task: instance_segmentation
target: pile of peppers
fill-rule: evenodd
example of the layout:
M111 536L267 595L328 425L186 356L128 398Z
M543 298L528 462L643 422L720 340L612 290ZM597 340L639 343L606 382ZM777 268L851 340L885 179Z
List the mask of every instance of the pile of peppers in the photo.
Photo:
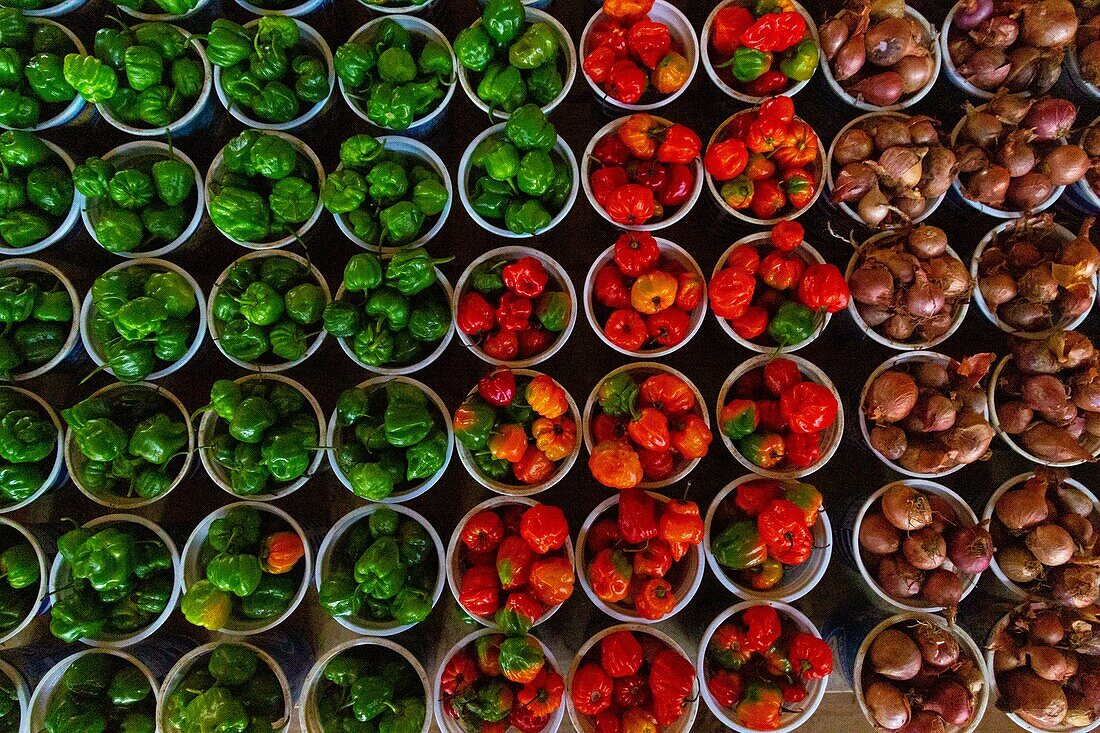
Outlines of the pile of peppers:
M7 674L0 674L0 733L20 733L21 711L19 703L19 696L12 678Z
M255 244L262 244L300 231L299 227L312 217L319 204L318 192L321 184L316 171L308 157L297 150L290 140L305 148L300 141L249 128L228 142L222 150L223 169L211 184L208 211L211 220L222 233L233 239Z
M264 123L289 123L314 106L326 102L332 90L328 81L329 68L320 51L304 35L300 21L280 15L263 15L253 24L243 26L225 18L215 19L206 38L206 52L210 63L221 68L219 84L231 106L245 110L245 115Z
M713 533L710 550L721 565L731 571L736 583L758 591L768 591L781 583L787 568L796 567L806 562L815 548L812 527L817 523L823 497L812 485L802 482L759 478L742 483L736 488L731 501L722 501L712 521Z
M321 325L324 312L329 303L329 296L310 267L297 259L274 251L270 256L240 259L229 267L215 285L211 311L218 347L227 355L252 365L277 365L300 361L304 358Z
M29 247L52 235L73 205L73 184L64 162L40 138L29 132L10 130L0 134L0 161L3 165L0 175L0 240L6 248L17 249ZM0 88L0 105L3 105L3 93L10 90ZM0 60L4 52L0 48Z
M565 92L562 73L565 69L567 54L563 46L567 43L550 24L541 21L529 22L521 0L488 0L480 20L459 32L452 44L458 63L466 69L478 98L492 110L512 114L527 101L544 108Z
M524 487L538 486L546 483L557 474L561 463L579 448L577 421L571 412L567 392L557 381L543 373L533 377L516 375L511 369L501 366L480 379L476 388L455 411L452 425L456 438L470 453L477 471L492 481Z
M468 614L492 621L499 630L513 636L526 634L548 609L559 606L571 597L574 587L574 568L565 550L569 540L569 528L561 508L545 504L534 505L510 504L479 511L457 530L461 543L459 547L459 603Z
M761 98L781 93L812 77L818 66L819 50L807 20L796 10L791 0L754 0L747 3L730 3L721 8L714 17L709 40L710 54L716 71L726 84L746 95Z
M598 518L585 538L583 555L587 560L586 574L592 591L600 601L648 621L659 621L671 615L680 600L672 583L683 581L683 566L680 561L703 541L704 527L697 503L685 500L660 501L641 489L620 491L618 503L608 510L615 515Z
M62 574L71 580L56 590L51 610L50 631L56 637L69 644L83 638L97 639L121 636L131 637L147 627L166 609L174 588L175 578L172 557L164 542L150 530L134 522L118 521L110 524L76 528L62 535L56 543L62 560Z
M596 272L593 294L599 307L596 313L604 334L613 344L633 353L668 349L683 342L691 329L692 314L703 305L705 298L705 284L701 276L670 257L663 255L655 238L647 232L627 232L620 235L613 248L613 260Z
M360 253L351 257L344 269L342 293L324 309L323 328L329 333L348 342L357 361L367 367L399 368L417 364L426 358L446 335L452 322L450 307L436 273L435 266L450 259L432 259L423 248L399 251L384 263L373 253Z
M554 149L559 139L554 126L539 107L529 104L516 109L505 125L503 132L489 135L472 150L469 159L468 194L471 207L477 216L495 225L502 225L513 233L532 235L548 228L567 203L574 184L572 172L563 155Z
M46 700L45 719L45 733L87 733L91 731L133 731L146 732L154 730L156 701L152 685L144 672L127 659L96 649L84 653L78 658L71 657L59 683Z
M795 116L794 104L788 96L771 97L754 109L736 114L723 123L715 139L707 148L704 158L705 169L719 187L719 194L726 205L736 211L750 210L752 216L760 220L790 219L798 216L808 208L822 182L822 166L817 135L805 121Z
M286 612L303 581L303 570L300 563L306 552L301 537L274 514L248 506L237 506L212 522L199 553L201 579L188 587L181 602L181 609L188 622L215 632L234 620L266 620L275 618Z
M0 275L0 321L5 331L0 337L0 377L8 381L13 374L29 372L47 363L60 352L72 327L74 312L72 301L68 292L54 275L44 270L29 269L8 271L16 274Z
M151 501L165 493L183 468L187 453L191 449L186 418L167 397L148 385L136 384L119 386L98 396L89 397L62 411L61 415L83 460L67 460L70 476L89 492L110 501L116 498L139 498Z
M399 247L413 243L445 209L448 202L448 194L439 172L426 160L418 156L385 149L382 142L366 134L356 134L340 144L340 167L326 177L321 189L321 201L325 208L345 222L361 245L371 248L386 246Z
M105 272L96 278L91 289L92 307L89 312L87 327L92 347L118 380L125 382L137 382L145 379L154 371L161 370L184 358L197 335L198 325L197 296L190 283L178 272L136 260L134 264Z
M678 722L686 707L691 705L698 692L695 688L696 676L692 663L675 649L651 635L620 628L605 636L586 656L572 678L570 697L577 712L590 719L596 731L623 731L627 733L656 733Z
M39 561L34 549L23 535L12 529L5 527L0 535L0 572L4 578L0 585L0 634L6 635L22 623L35 608L41 579ZM0 689L0 711L3 707L3 693ZM4 731L4 721L0 715L0 731Z
M507 636L499 633L486 633L465 647L455 650L443 669L438 693L444 714L455 720L461 729L469 731L506 731L513 728L524 733L537 733L543 730L563 703L564 681L560 674L547 660L540 642L532 635Z
M718 418L720 429L735 445L738 452L756 466L774 470L804 469L816 466L822 459L822 434L836 422L839 409L837 399L828 387L805 379L797 364L790 359L774 358L740 377L731 387L726 404L720 407Z
M426 618L432 609L432 590L440 572L431 536L419 522L384 505L376 505L369 516L354 523L335 544L327 571L322 577L318 600L322 608L333 617L346 617L373 624L409 625L418 623Z
M427 715L425 700L427 692L411 665L396 652L378 645L344 650L328 662L315 691L317 711L322 733L339 733L363 729L388 733L420 733Z
M315 413L300 388L284 382L260 378L246 381L218 380L212 385L209 404L206 408L217 415L201 449L227 473L229 489L238 496L250 496L275 493L281 488L305 475L319 447L320 427Z
M162 718L166 725L164 733L205 733L209 731L266 731L276 728L279 721L285 720L288 703L275 672L250 646L234 642L221 642L210 651L202 666L197 665L203 661L202 656L165 697Z
M815 337L826 315L846 309L850 295L844 276L834 264L815 263L806 252L799 251L804 239L804 229L798 222L786 220L776 223L771 229L769 241L765 245L743 244L732 250L721 269L712 278L709 285L710 306L716 316L727 320L734 332L743 339L762 346L785 348L796 347Z
M180 238L194 216L196 196L200 195L195 182L195 174L190 165L173 155L155 152L118 167L111 161L92 156L76 167L72 174L72 186L86 197L88 216L95 239L107 252L118 253L139 252L161 247Z
M827 678L833 670L832 650L826 642L812 633L799 630L793 621L781 616L774 608L761 602L739 613L718 627L708 642L704 665L707 688L718 705L731 711L732 716L740 725L753 730L767 731L779 728L784 714L797 713L804 709L810 683Z
M643 374L626 371L604 379L598 388L598 399L590 427L595 442L589 458L589 467L593 477L605 487L622 490L635 489L644 482L662 481L683 468L685 464L703 458L707 453L713 437L705 418L705 408L697 403L693 389L686 381L671 373L659 371L637 381Z
M684 52L682 39L673 37L668 26L647 16L654 4L653 0L625 3L614 0L604 0L602 14L591 27L584 46L582 68L589 79L611 98L623 104L642 104L655 102L679 91L687 82L692 70Z
M102 105L111 117L133 127L151 130L165 128L184 116L197 102L205 82L203 65L196 49L181 30L166 22L145 22L128 29L110 26L99 29L95 35L93 55L69 54L63 58L63 81L89 103Z
M417 381L404 378L394 378L368 389L357 387L346 390L340 395L336 407L337 432L334 438L336 460L357 497L378 502L396 492L408 492L444 468L447 461L448 438L444 428L444 418Z
M108 0L114 5L128 8L140 13L155 14L164 14L176 16L182 16L194 10L199 5L199 0ZM23 0L23 2L38 5L41 0ZM254 4L261 5L265 4L260 0ZM25 8L31 5L24 5Z
M56 457L58 430L40 404L19 392L4 386L0 391L0 476L0 505L8 505L25 501L37 491L48 479Z
M404 130L437 108L455 79L455 67L452 53L446 45L415 31L411 32L389 18L383 18L366 33L357 35L338 48L334 56L335 71L343 84L345 99L364 113L373 124L386 129Z
M617 129L596 141L591 154L589 184L594 202L614 223L628 227L659 222L670 217L689 201L696 184L694 163L699 157L702 143L698 135L686 125L666 122L646 113L638 113L623 119Z
M76 53L77 48L67 34L53 24L24 16L15 2L8 6L0 9L0 112L0 123L6 128L30 128L56 116L75 98L76 92L63 75L64 56Z
M477 267L470 275L467 290L458 293L455 322L458 329L469 337L484 354L495 361L505 362L536 357L549 349L571 322L573 305L568 295L556 280L551 280L549 272L538 258L530 255L511 260L502 257L488 260Z

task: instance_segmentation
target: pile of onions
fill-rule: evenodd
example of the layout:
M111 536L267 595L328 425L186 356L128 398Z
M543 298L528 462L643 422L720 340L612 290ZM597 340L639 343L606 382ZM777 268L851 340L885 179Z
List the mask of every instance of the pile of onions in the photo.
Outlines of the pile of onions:
M870 445L884 458L913 473L934 476L990 456L989 446L996 432L987 420L986 395L978 386L995 358L991 352L965 358L961 363L952 360L946 364L927 358L917 358L899 363L883 372L870 383L861 409L867 422L873 424L868 433Z
M1086 171L1085 180L1096 195L1100 197L1100 117L1087 128L1083 132L1079 142L1089 159L1089 165ZM1100 46L1100 41L1095 45ZM1100 14L1095 17L1100 18Z
M1088 3L1079 3L1078 12L1080 23L1077 31L1075 45L1072 51L1076 56L1077 63L1082 79L1095 86L1100 86L1100 13L1100 9L1094 3L1092 7L1086 7Z
M988 311L1014 330L1027 333L1040 333L1065 327L1091 307L1095 294L1093 279L1100 265L1100 253L1090 240L1091 219L1086 221L1075 238L1065 241L1066 232L1056 226L1052 216L1046 214L1036 217L1022 217L995 234L977 260L977 287Z
M946 193L954 176L955 156L951 149L943 144L937 120L926 116L908 116L893 112L869 117L848 127L834 142L830 164L834 182L831 197L834 202L850 205L865 224L873 229L906 225L925 213L934 200Z
M883 630L871 641L863 662L860 679L862 698L874 726L882 730L901 730L914 733L942 733L947 730L958 730L969 725L977 714L984 681L980 663L954 633L931 620L905 620Z
M950 62L961 77L980 90L991 92L1003 87L1010 91L1043 94L1053 87L1058 80L1065 51L1073 44L1078 25L1074 4L1069 0L961 0L955 7L955 13L947 37Z
M993 555L993 540L984 525L967 524L967 518L941 496L915 488L905 481L890 484L873 507L868 508L858 527L858 542L862 561L881 590L889 597L907 605L915 600L946 609L947 622L952 623L965 585L987 568Z
M941 228L923 224L911 229L893 231L870 239L859 248L847 279L854 307L867 325L893 342L904 345L928 343L944 335L951 329L960 309L968 302L972 288L972 280L964 264L948 249L947 236Z
M999 430L1020 444L1037 462L1066 464L1092 461L1100 451L1100 359L1091 341L1085 336L1074 331L1058 331L1040 340L1009 337L1011 359L1005 362L997 378L994 406Z
M993 651L992 672L996 679L999 696L998 707L1019 717L1030 725L1047 730L1064 730L1088 726L1100 717L1100 626L1095 615L1040 602L1030 602L1017 607L995 628L988 648Z
M1072 184L1084 177L1090 162L1082 146L1064 144L1074 124L1078 108L1065 99L1049 97L1038 99L1000 92L986 104L976 108L967 103L965 115L952 135L959 185L966 198L992 208L1010 212L1022 212L1035 209L1048 202L1058 191L1058 187Z
M1052 469L1041 469L1021 483L1013 486L999 497L993 507L991 531L996 543L995 559L999 572L1032 596L1041 597L1070 608L1084 608L1095 603L1100 595L1100 557L1098 545L1100 538L1100 516L1089 496L1073 485L1065 482L1066 474Z
M848 0L844 8L827 20L819 29L821 48L829 62L829 70L834 78L847 93L876 107L889 107L915 94L933 82L935 43L921 23L907 13L906 0Z

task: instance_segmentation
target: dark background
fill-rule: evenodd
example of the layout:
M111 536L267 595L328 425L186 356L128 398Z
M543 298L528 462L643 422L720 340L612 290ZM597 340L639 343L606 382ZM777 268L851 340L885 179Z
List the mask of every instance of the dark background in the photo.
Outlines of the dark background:
M885 483L902 478L874 458L858 433L858 393L873 368L896 353L862 335L846 312L840 312L817 341L797 353L827 371L843 397L846 421L844 439L831 462L808 478L822 493L836 533L848 508ZM582 192L563 224L524 243L552 255L566 268L579 295L591 263L617 236L616 230L594 211ZM709 313L700 331L685 347L659 361L683 371L701 390L713 420L718 391L729 373L752 354L729 339ZM630 360L601 343L581 312L570 340L554 357L536 367L561 381L581 406L604 374ZM701 199L684 219L659 234L689 250L708 277L718 257L733 241L759 230L722 214L704 185ZM181 548L192 528L207 512L236 499L217 488L201 468L166 498L136 512L162 523ZM276 502L314 532L314 550L324 532L343 514L361 504L330 472L326 460L321 471L297 492ZM455 456L440 483L408 505L428 517L445 545L460 518L475 504L492 496L469 476ZM826 580L797 604L820 628L867 610L869 593L835 550ZM329 338L318 353L285 374L305 384L330 414L341 391L373 376L344 355L335 339ZM452 283L473 259L489 249L516 243L489 235L470 219L456 197L442 232L426 246L434 256L455 256L442 268ZM552 646L564 673L576 649L594 632L614 622L593 607L579 587L563 609L535 632ZM690 125L706 141L723 119L746 106L718 92L700 65L688 91L657 114ZM1030 469L1030 464L996 438L991 459L962 469L941 481L962 495L979 515L989 495L1006 479ZM570 94L550 117L578 157L596 130L619 114L596 99L579 71ZM474 628L465 624L446 589L428 621L395 639L417 651L431 677L446 648ZM452 411L489 366L454 339L441 359L413 376L435 389ZM442 157L454 182L462 150L490 122L458 88L445 118L425 141ZM801 218L809 242L843 271L853 251L847 237L860 241L869 235L841 212L830 209L824 197ZM192 410L204 405L213 380L243 376L207 339L200 353L180 371L160 381ZM95 277L119 260L97 246L80 225L65 241L37 255L64 270L83 297ZM167 258L191 272L207 294L221 270L248 251L225 239L207 222L198 237ZM693 658L704 627L723 609L738 601L707 570L700 592L681 614L656 626L682 641ZM336 168L338 143L353 133L368 130L337 93L327 114L295 133L314 149L328 171ZM589 512L610 493L589 477L585 451L564 481L536 498L565 508L574 536ZM839 102L819 72L795 100L798 113L815 127L826 146L845 123L862 113ZM93 365L86 360L68 363L45 377L19 384L41 394L60 410L112 380L103 372L81 384ZM305 239L309 255L336 292L345 260L358 251L326 212ZM979 238L999 222L948 198L927 222L945 228L951 245L967 263ZM109 511L87 500L70 483L11 517L20 522L55 525L64 516L83 521ZM716 437L709 454L689 476L691 496L704 510L719 489L745 472ZM333 51L373 14L353 0L338 0L301 19L321 31ZM963 326L937 350L955 357L988 350L1006 354L1005 336L972 306ZM242 129L211 95L215 118L204 130L175 141L204 172L220 147ZM87 127L47 131L46 137L62 145L78 161L132 140L101 120ZM346 634L322 614L313 591L281 630L309 639L317 656ZM964 98L941 72L932 92L908 112L939 116L948 132L963 113ZM439 0L427 17L451 39L481 13L474 0ZM989 577L964 605L960 621L981 641L997 608L984 593L996 585ZM590 0L556 0L548 10L565 25L576 45L586 21L599 6ZM90 48L94 31L105 23L102 0L62 19ZM1082 104L1077 121L1082 125L1098 114L1097 104L1078 95L1064 73L1057 91ZM679 3L698 32L715 3L690 0ZM938 27L950 5L944 0L910 2ZM1100 486L1100 471L1093 465L1074 469L1071 474L1093 488ZM1081 217L1062 203L1055 207L1058 221L1075 230ZM220 13L242 22L253 18L233 2L225 2ZM168 627L205 638L176 613ZM702 703L697 727L720 728ZM24 638L43 640L49 633L41 619ZM183 22L194 33L206 32L208 18ZM819 22L827 3L810 1L805 5ZM1080 328L1097 336L1098 315L1094 314ZM684 485L668 487L668 495L682 494Z

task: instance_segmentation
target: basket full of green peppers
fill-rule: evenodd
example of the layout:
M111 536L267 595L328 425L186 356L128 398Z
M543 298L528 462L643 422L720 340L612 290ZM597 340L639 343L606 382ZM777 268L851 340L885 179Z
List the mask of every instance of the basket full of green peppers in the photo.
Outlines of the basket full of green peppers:
M161 21L178 22L194 16L203 8L209 4L210 0L108 0L125 14L134 18L144 21Z
M530 236L548 230L563 220L577 198L579 172L575 157L568 145L558 136L554 126L537 106L529 104L519 108L506 122L491 126L470 143L460 161L458 176L460 198L469 215L486 230L503 237L514 238Z
M0 134L0 161L3 165L0 174L0 255L21 255L40 251L65 237L76 224L83 202L82 198L74 193L71 175L75 163L61 148L26 131L9 130ZM0 88L0 106L4 89Z
M302 257L288 251L250 252L224 271L212 289L208 307L209 329L220 351L237 365L266 372L282 371L298 365L319 349L325 337L322 316L331 299L327 283L318 269Z
M0 320L6 332L0 336L0 378L19 380L30 379L47 373L67 358L77 343L79 332L76 315L80 302L70 281L60 270L42 261L18 258L0 262Z
M23 721L27 713L30 694L22 675L17 669L8 663L0 660L0 733L21 733Z
M289 685L283 672L272 657L258 647L242 642L216 641L197 648L180 659L168 674L165 684L165 698L160 710L157 730L166 733L206 733L210 731L277 731L279 721L288 722L291 710Z
M179 266L160 259L138 259L121 263L97 277L82 304L80 315L81 338L88 353L96 364L123 382L155 380L176 372L198 352L206 331L206 305L197 282Z
M320 660L310 672L303 691L303 721L306 729L318 733L342 733L365 725L371 730L384 730L394 733L420 733L430 716L426 707L430 702L429 684L423 668L411 653L399 645L376 639L356 639L340 645ZM358 722L362 718L368 718L367 724Z
M206 54L215 67L214 78L215 90L222 104L235 119L250 127L272 130L289 130L299 127L322 113L329 103L335 83L335 73L331 51L322 36L306 23L280 15L265 15L242 26L224 18L215 19L206 38Z
M191 239L201 223L203 209L202 180L196 164L186 155L165 142L141 141L123 144L101 157L89 157L72 171L72 184L87 202L81 213L85 228L106 251L125 257L159 257L175 251Z
M334 64L343 98L360 118L380 128L423 134L432 130L453 96L455 81L455 65L454 54L446 37L433 25L418 18L404 15L378 18L362 26L335 53Z
M441 541L427 520L416 512L399 505L391 506L372 504L352 511L336 523L322 544L318 558L319 573L316 584L321 607L347 629L363 635L392 635L408 630L426 618L442 593L444 552Z
M97 518L60 536L57 542L58 552L50 572L50 592L53 598L49 631L67 644L80 640L93 645L127 645L148 638L167 620L177 605L181 576L180 557L172 540L158 525L135 515L115 514Z
M80 115L86 105L63 75L63 61L67 54L82 54L86 51L79 38L59 23L43 18L26 17L19 9L4 6L0 11L0 126L10 129L44 130L71 122Z
M137 136L184 134L195 129L208 102L212 83L211 69L200 44L181 28L159 21L138 24L128 29L105 27L96 32L92 54L72 53L64 57L63 78L88 103L95 104L108 123L126 133Z
M409 138L393 136L374 137L357 133L340 144L340 166L326 177L321 189L321 202L336 218L339 228L352 241L368 249L386 252L423 245L440 231L450 211L453 193L447 169L440 158L424 144Z
M136 384L114 383L98 390L87 398L60 412L68 428L65 437L64 452L67 469L78 489L92 500L104 506L129 509L147 505L163 497L179 485L189 473L193 463L196 437L185 408L175 395L156 385L145 382Z
M271 505L242 501L216 510L198 525L184 548L184 595L180 608L188 622L212 631L220 630L241 635L260 633L277 625L290 615L305 595L311 572L311 558L303 530L288 514Z
M45 556L35 537L21 525L0 517L0 621L0 643L6 643L26 628L37 615L47 595L46 576L47 569ZM0 713L4 707L4 691L0 688ZM6 730L3 716L0 716L0 733Z
M30 699L29 730L48 733L89 733L93 731L154 731L158 695L156 681L148 668L129 653L111 649L88 649L65 658L49 670L38 685Z
M449 304L453 296L450 285L436 264L442 261L431 259L424 249L402 250L384 263L372 253L361 253L353 256L345 266L343 280L334 301L325 308L324 323L326 331L338 337L341 347L347 355L369 370L391 376L411 373L430 364L443 353L454 334L453 320Z
M369 501L404 502L421 495L438 482L452 456L454 440L447 409L436 393L419 381L403 376L393 377L376 377L343 392L329 421L329 433L332 439L331 465L339 480L357 496Z
M0 386L0 512L10 512L28 505L48 490L64 481L62 440L63 434L61 420L44 399L28 390Z
M319 219L322 209L319 193L325 180L323 168L315 153L300 140L285 133L249 129L230 140L215 158L207 173L204 191L208 213L215 226L231 241L251 249L275 249L299 240Z
M524 6L520 0L489 0L479 20L459 33L454 40L453 47L459 67L458 76L463 89L475 104L490 115L500 119L506 118L525 103L533 103L549 113L563 100L575 78L577 67L576 50L565 28L555 19L544 11Z
M251 374L236 381L218 380L211 388L210 399L199 427L202 463L215 483L230 494L260 501L281 498L298 489L307 482L322 461L325 433L324 416L317 401L301 384L279 375Z

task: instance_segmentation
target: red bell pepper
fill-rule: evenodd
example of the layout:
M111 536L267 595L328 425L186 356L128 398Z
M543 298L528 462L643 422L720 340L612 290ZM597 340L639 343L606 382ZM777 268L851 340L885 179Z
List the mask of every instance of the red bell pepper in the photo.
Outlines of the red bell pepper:
M827 387L813 382L802 382L784 391L780 399L780 409L792 432L809 434L820 432L834 423L837 417L838 407L836 398Z
M720 142L714 143L709 146L704 157L704 165L707 172L717 181L727 181L735 178L743 172L748 162L748 151L745 144L741 139L729 138Z
M615 133L605 135L598 140L594 146L591 154L594 159L606 166L622 166L630 160L630 151Z
M492 329L495 324L495 314L494 309L488 302L483 295L475 291L468 291L462 295L458 304L456 318L456 324L460 330L468 336L472 336L487 332Z
M753 23L755 19L748 8L734 4L730 4L721 8L715 16L712 26L711 42L720 55L727 57L732 55L736 49L742 45L741 36Z
M770 430L781 432L787 431L788 426L786 418L783 414L780 409L778 400L764 399L756 400L756 407L759 417L761 427Z
M609 46L600 46L595 48L584 57L582 64L583 71L591 80L598 84L602 84L609 79L612 68L619 58L615 51Z
M789 80L785 73L776 69L770 69L762 74L754 80L745 85L745 92L752 96L765 96L784 89L789 85Z
M629 289L625 285L622 273L616 265L612 263L602 267L597 271L594 283L594 293L598 302L607 307L616 309L629 307L630 297Z
M659 373L649 377L640 385L639 393L643 405L654 407L660 410L670 417L674 417L685 414L695 407L695 395L689 385L682 379L674 375L666 373Z
M765 154L771 153L783 145L787 139L787 124L776 118L770 117L758 117L750 124L745 140L745 145L750 152Z
M765 679L759 679L749 684L740 702L735 709L735 714L742 725L757 730L773 730L779 727L781 722L780 715L783 701L781 690L777 684Z
M686 270L678 274L678 287L675 302L676 307L686 312L694 311L702 303L704 295L704 281L697 272Z
M797 256L788 256L776 251L767 254L761 262L758 274L765 284L776 290L785 290L797 287L799 282L806 267L805 261Z
M668 419L661 411L651 407L643 407L635 418L626 424L627 434L633 442L641 448L656 451L668 451L670 444Z
M771 159L760 153L750 153L748 159L744 173L749 180L753 181L765 179L774 176L776 169L776 164Z
M662 207L672 207L681 205L688 199L692 192L695 181L694 171L688 166L681 163L671 163L666 168L666 179L664 185L658 194L658 201Z
M478 381L477 388L478 394L489 404L499 407L506 406L510 404L515 395L516 386L514 374L511 370L505 367L497 367Z
M749 205L756 217L760 219L770 219L775 218L787 203L785 195L777 182L770 178L755 182L751 201Z
M743 315L750 305L755 291L756 280L754 275L743 270L727 267L716 274L712 279L709 285L709 300L712 311L720 318L735 319Z
M526 449L528 439L524 426L512 423L505 423L497 426L489 437L488 446L491 456L498 460L503 460L514 463L521 459Z
M790 659L799 677L803 679L820 679L828 676L833 671L833 658L832 651L829 645L821 639L809 633L801 632L792 637L790 648Z
M604 89L611 97L624 104L633 104L639 101L645 92L648 82L646 73L634 62L628 59L620 59L612 66Z
M708 643L707 654L724 669L736 671L741 669L749 660L753 653L745 648L745 631L739 626L733 623L724 623L717 628Z
M759 253L756 247L749 245L742 245L734 249L727 258L724 267L727 269L734 269L743 271L753 275L758 271L761 260Z
M627 43L628 51L650 69L654 69L671 48L671 34L669 28L662 23L644 19L630 26L627 32Z
M594 23L589 33L588 41L592 48L609 46L616 54L618 58L627 55L627 30L618 18L604 15L598 18Z
M568 539L568 523L562 510L558 507L540 503L526 510L523 514L520 525L520 534L523 539L535 553L542 555L562 548Z
M757 517L774 500L779 496L780 487L778 481L771 479L755 479L743 483L738 486L735 493L735 505L751 517Z
M583 715L592 716L598 715L604 711L612 704L613 684L611 677L598 664L589 663L581 666L573 676L570 691L570 696L576 710Z
M659 651L650 666L649 685L655 702L664 701L677 705L682 705L692 694L695 681L695 673L693 665L679 653L668 648Z
M597 554L604 549L614 546L622 542L622 536L619 530L617 519L605 518L594 523L585 538L585 544L589 554Z
M491 358L500 361L509 361L515 359L519 350L519 343L517 335L514 331L497 330L489 334L481 344L482 350Z
M758 117L768 117L775 118L784 123L791 123L795 116L795 109L793 101L790 96L780 95L763 101L757 109L757 113Z
M555 555L538 560L532 564L530 579L530 587L531 591L539 601L549 606L553 606L563 603L572 596L575 580L573 567L568 558Z
M802 375L796 363L790 359L780 358L775 358L766 363L763 370L764 386L772 396L779 397L787 390L803 381Z
M643 549L633 554L633 572L636 577L647 578L663 578L672 566L673 560L669 544L662 539L656 539L647 543Z
M533 311L533 303L529 298L518 295L510 291L506 291L500 296L495 314L496 322L500 329L504 331L517 332L524 330L528 327Z
M599 205L605 207L612 192L625 185L629 182L629 177L625 169L620 166L615 165L602 168L592 172L589 179L593 197Z
M785 220L774 224L770 232L771 243L774 248L782 252L791 252L798 248L804 241L804 227L796 221Z
M769 555L785 565L794 566L801 564L808 560L813 548L813 538L804 521L804 512L790 501L783 499L775 499L757 516L758 531L768 548Z
M740 675L736 671L720 669L711 674L707 682L708 691L721 707L733 708L740 700L743 692L743 683Z
M450 658L445 666L441 676L441 690L445 695L452 696L470 688L480 676L477 663L467 651L460 651Z
M694 501L680 500L671 500L664 505L658 524L658 536L673 548L673 559L678 561L684 554L677 555L677 548L685 549L698 545L702 541L704 534L704 524L701 518L698 505Z
M658 265L661 255L660 249L655 238L647 232L624 232L616 241L614 248L614 261L621 273L629 277L637 277L648 272Z
M614 679L614 686L613 701L620 709L626 709L648 706L651 697L646 677L640 674L634 674Z
M540 601L536 599L534 595L526 592L513 592L508 597L504 605L494 614L494 622L497 628L511 636L526 634L545 611Z
M759 604L751 607L742 612L740 621L747 626L743 644L743 648L750 653L763 652L770 648L780 637L782 633L781 621L777 612L774 608L765 604Z
M496 566L480 565L469 568L462 576L459 598L460 605L468 612L477 616L491 616L497 611L500 605L500 590Z
M631 308L626 307L614 311L609 317L604 327L604 333L612 343L627 351L635 352L640 350L644 345L648 337L646 322L641 315Z
M642 468L643 476L646 481L660 481L666 479L672 474L674 466L673 456L670 451L659 451L642 450L637 452Z
M627 596L632 575L632 565L623 552L609 548L605 548L596 555L587 568L590 585L594 594L603 602L611 604L623 601Z
M691 318L687 312L677 307L671 307L645 318L647 331L650 339L656 342L659 346L667 348L674 346L684 341L691 327Z
M821 433L815 433L805 434L792 432L786 436L786 457L791 466L797 468L807 468L818 462L821 458Z
M741 338L752 341L764 333L768 325L769 317L767 310L760 306L750 306L743 315L738 318L729 320L730 325Z
M640 544L658 536L657 501L644 491L635 489L620 492L619 498L618 519L620 533L626 542L635 545Z
M799 284L798 295L800 301L809 308L830 313L835 313L847 307L850 297L850 292L844 277L836 266L831 264L814 264L807 268Z
M801 42L806 33L806 20L794 10L777 13L765 13L757 18L742 34L741 41L743 45L756 50L768 52L777 52L784 51Z
M626 438L626 422L623 418L614 417L605 413L600 413L593 418L591 426L597 444L607 441L618 440L622 440Z
M614 678L621 678L630 676L638 673L644 660L643 648L638 640L632 632L627 630L619 630L604 637L600 642L600 665L607 674Z
M541 261L532 256L525 256L508 264L502 269L501 274L505 288L518 296L531 299L538 297L543 291L549 279L549 275Z
M528 445L522 457L512 467L516 478L523 483L529 485L539 485L549 479L556 469L556 464L534 445Z
M817 191L816 184L812 176L802 168L797 168L783 171L783 189L791 206L797 209L801 209L809 205Z
M462 528L460 538L464 545L473 552L486 552L495 550L502 539L504 530L503 524L498 514L490 510L482 510L471 517Z
M653 192L655 196L659 196L667 181L668 173L665 164L654 160L641 162L634 170L633 181L642 185L648 188Z
M819 155L819 143L817 135L807 123L800 119L792 119L786 123L786 134L780 147L776 149L773 156L776 162L785 169L792 169L808 166L816 161Z
M606 212L614 223L628 225L637 225L647 223L655 214L656 208L656 202L653 191L640 184L632 183L626 183L611 191L603 205Z
M693 460L705 457L713 437L710 428L700 416L694 414L691 414L678 418L672 427L671 440L672 446L684 459Z
M610 440L599 443L592 451L589 458L589 467L593 477L602 485L619 490L632 489L638 486L643 476L643 469L637 452L633 450L627 442L620 440Z
M675 123L664 131L663 140L658 147L656 152L657 158L660 162L687 164L699 157L702 146L701 140L695 132L685 125L679 123Z
M651 578L642 582L635 591L633 599L635 610L643 619L655 621L664 618L673 612L677 603L677 599L670 584L662 578Z
M522 358L529 358L545 352L556 338L556 334L533 324L530 328L518 334L518 342L517 353Z
M754 433L739 441L738 446L739 452L752 463L763 468L771 468L777 465L783 460L785 452L785 443L783 437L774 433Z

